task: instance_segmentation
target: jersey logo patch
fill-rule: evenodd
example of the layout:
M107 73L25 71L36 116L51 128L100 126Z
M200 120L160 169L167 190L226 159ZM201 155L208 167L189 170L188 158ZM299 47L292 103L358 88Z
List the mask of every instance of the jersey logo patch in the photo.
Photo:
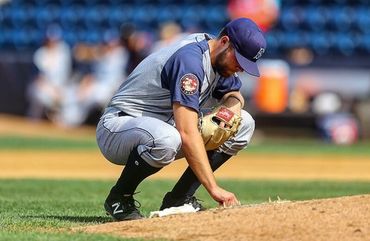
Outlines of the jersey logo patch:
M198 89L199 82L197 77L193 74L186 74L180 79L181 91L186 95L192 95L196 93Z

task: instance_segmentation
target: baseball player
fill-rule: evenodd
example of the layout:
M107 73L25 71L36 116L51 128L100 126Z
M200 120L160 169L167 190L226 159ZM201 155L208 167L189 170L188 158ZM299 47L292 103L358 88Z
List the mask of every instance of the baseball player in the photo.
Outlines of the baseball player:
M243 71L255 76L260 76L256 63L265 51L266 41L260 29L249 19L241 18L228 22L217 38L204 33L192 34L177 42L150 55L141 62L119 88L105 110L97 127L97 141L103 155L112 163L126 166L104 202L104 209L117 221L139 219L143 217L138 209L136 201L133 196L138 185L146 178L177 159L185 157L189 166L171 191L165 195L160 210L173 207L180 207L190 203L196 212L204 208L193 195L201 183L214 200L225 207L239 205L237 197L217 184L213 172L230 158L248 145L254 130L254 119L243 109L244 101L239 91L241 82L236 73ZM218 101L215 109L202 117L204 106L212 98Z

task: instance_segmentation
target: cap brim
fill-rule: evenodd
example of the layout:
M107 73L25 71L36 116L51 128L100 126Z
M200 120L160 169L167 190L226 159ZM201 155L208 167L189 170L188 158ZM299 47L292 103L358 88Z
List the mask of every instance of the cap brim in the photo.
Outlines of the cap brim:
M254 76L259 77L260 75L256 62L251 61L243 56L239 53L236 51L235 50L235 55L237 60L239 64L244 70L245 71L250 74Z

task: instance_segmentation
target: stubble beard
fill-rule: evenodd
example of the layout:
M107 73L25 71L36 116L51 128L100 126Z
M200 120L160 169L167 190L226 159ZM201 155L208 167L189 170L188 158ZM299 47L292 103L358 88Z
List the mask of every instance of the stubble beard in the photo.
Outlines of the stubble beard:
M229 69L228 71L227 62L226 54L228 50L229 49L226 49L223 51L216 57L215 64L214 68L217 73L223 77L227 78L231 76L234 73L230 73Z

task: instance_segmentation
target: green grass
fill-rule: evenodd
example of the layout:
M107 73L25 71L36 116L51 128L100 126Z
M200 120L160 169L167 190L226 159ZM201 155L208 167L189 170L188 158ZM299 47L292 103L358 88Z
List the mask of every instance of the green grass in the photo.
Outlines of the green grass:
M33 241L71 241L69 240L78 241L88 241L92 240L101 241L123 241L121 240L130 241L139 241L145 239L124 239L116 237L109 235L87 234L81 233L76 234L60 233L35 232L28 232L27 234L23 233L9 232L0 232L0 240L5 240L28 241L32 240Z
M370 161L370 142L359 142L355 144L351 145L335 145L331 143L316 139L270 139L264 141L261 143L252 143L245 151L253 153L272 153L295 154L300 154L302 153L312 155L332 154L357 155L365 155L369 156Z
M130 240L115 238L105 235L98 235L68 232L69 228L80 226L111 222L110 218L105 215L102 206L105 197L114 181L58 180L26 180L0 180L0 240L94 240ZM267 202L269 198L276 200L278 195L281 199L292 200L302 200L370 193L370 182L335 182L313 181L241 181L225 180L220 182L222 186L231 191L235 192L243 204L249 204ZM147 180L138 187L141 192L135 196L141 202L143 215L148 215L150 211L157 210L166 191L170 190L175 181L157 180ZM208 195L204 189L200 189L197 196L203 200L203 204L209 208L218 206Z

